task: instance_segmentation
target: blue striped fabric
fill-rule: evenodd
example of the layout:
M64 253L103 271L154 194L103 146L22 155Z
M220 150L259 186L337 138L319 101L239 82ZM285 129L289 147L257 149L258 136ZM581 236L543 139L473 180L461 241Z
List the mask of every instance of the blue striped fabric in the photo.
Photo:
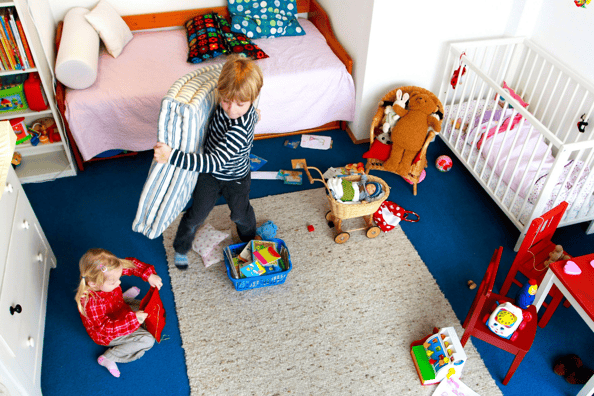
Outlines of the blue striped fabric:
M185 152L202 153L205 140L208 119L216 104L215 91L222 64L215 64L202 67L182 77L175 82L162 100L158 125L158 141ZM178 216L190 200L198 177L198 173L178 168L170 164L160 164L153 161L149 170L149 174L142 191L136 215L132 227L134 231L142 233L151 239L157 238Z

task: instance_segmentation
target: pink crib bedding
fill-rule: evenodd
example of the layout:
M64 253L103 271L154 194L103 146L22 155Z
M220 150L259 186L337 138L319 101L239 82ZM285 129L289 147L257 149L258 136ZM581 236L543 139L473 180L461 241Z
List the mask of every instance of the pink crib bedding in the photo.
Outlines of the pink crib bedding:
M97 79L91 87L83 90L67 89L65 99L67 120L73 136L84 160L88 160L105 151L115 149L139 151L151 149L156 142L158 117L161 101L173 83L179 78L201 66L187 63L187 45L185 29L137 32L118 58L114 59L102 49L100 54ZM343 64L327 45L325 39L310 21L300 19L300 23L307 34L302 36L254 40L270 57L257 61L264 74L264 85L260 94L259 107L262 117L255 130L256 134L283 133L316 127L332 121L353 121L355 107L355 92L353 80ZM225 56L216 58L211 62L224 62Z

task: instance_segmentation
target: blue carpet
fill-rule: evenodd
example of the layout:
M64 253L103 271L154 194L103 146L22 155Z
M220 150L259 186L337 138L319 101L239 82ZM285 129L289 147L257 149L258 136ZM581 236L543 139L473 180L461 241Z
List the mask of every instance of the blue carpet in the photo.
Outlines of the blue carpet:
M151 240L130 230L153 153L145 152L136 156L87 164L86 170L77 176L44 183L23 185L57 258L58 267L50 272L50 279L42 369L42 391L45 396L98 395L110 394L185 395L190 391L162 238ZM393 188L389 200L418 213L421 219L418 223L402 223L402 227L435 278L460 320L464 318L477 291L466 288L468 279L480 283L492 253L500 245L505 247L496 287L500 287L514 257L513 251L519 232L441 141L437 140L429 146L427 177L418 187L418 196L412 196L412 186L391 173L375 171L371 173L384 179ZM74 299L79 274L78 259L90 247L103 247L122 257L133 256L154 265L164 282L161 294L168 314L164 340L138 361L119 365L123 376L117 380L95 362L105 348L93 343L82 325ZM594 367L591 344L592 333L573 308L559 307L546 328L538 330L535 343L507 386L500 385L512 360L511 355L478 340L474 342L489 370L505 395L577 394L581 386L571 385L551 371L554 360L565 353L577 353L587 366ZM256 141L252 152L268 161L261 170L290 169L292 158L306 158L309 165L325 170L331 166L342 166L350 162L359 162L369 145L354 145L343 131L322 133L333 138L333 148L327 151L283 147L284 138ZM585 235L586 223L558 229L554 241L576 256L593 252L594 235ZM305 177L302 186L285 185L281 181L253 180L251 198L322 187L321 183L310 184ZM442 154L450 155L454 161L453 169L445 174L440 172L431 164ZM123 288L135 285L141 288L143 295L148 289L147 283L126 276L123 280Z

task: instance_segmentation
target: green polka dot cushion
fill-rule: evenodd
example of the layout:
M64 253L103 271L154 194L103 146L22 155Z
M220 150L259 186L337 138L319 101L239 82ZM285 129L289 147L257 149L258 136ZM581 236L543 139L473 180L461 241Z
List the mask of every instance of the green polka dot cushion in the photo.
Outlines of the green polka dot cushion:
M305 32L299 23L296 16L297 12L297 5L295 0L228 0L228 10L232 17L231 27L233 31L242 33L249 38L257 38L304 35Z

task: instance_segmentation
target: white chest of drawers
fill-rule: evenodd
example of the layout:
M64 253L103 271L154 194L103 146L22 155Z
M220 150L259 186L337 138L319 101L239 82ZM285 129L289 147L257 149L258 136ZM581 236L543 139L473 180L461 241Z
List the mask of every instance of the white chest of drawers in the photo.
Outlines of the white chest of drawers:
M15 172L10 168L5 186L0 186L5 191L0 199L0 395L41 395L40 376L49 275L50 269L56 266L56 260Z

